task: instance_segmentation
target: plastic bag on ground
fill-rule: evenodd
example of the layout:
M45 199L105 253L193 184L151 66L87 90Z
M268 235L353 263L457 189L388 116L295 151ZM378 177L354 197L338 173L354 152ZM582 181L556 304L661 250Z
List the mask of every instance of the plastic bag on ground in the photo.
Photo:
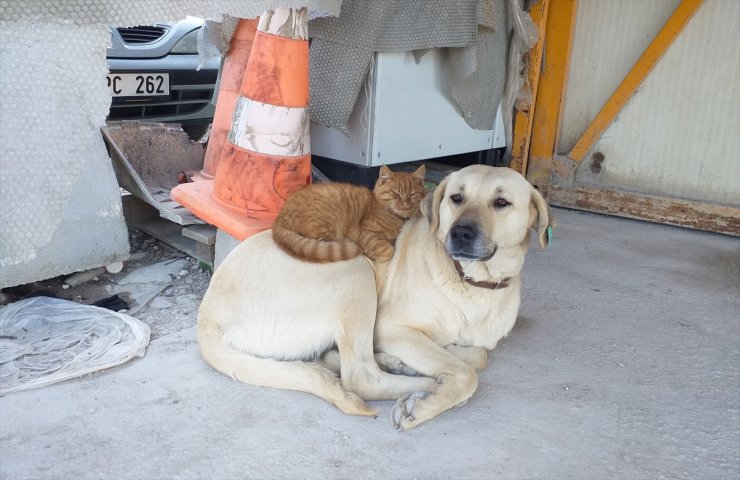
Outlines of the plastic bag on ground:
M150 329L148 325L130 316L102 308L49 297L37 297L19 301L0 308L0 395L27 389L45 386L122 364L135 356L143 356L150 337Z

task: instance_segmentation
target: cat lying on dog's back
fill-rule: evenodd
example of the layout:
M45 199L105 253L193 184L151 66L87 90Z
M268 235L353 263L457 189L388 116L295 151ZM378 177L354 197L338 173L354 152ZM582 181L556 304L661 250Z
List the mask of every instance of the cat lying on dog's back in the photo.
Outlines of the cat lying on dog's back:
M274 240L284 251L301 260L318 263L332 262L351 259L365 253L372 261L387 262L393 255L394 249L393 245L405 220L419 213L421 200L425 197L424 184L425 167L421 165L414 173L392 172L386 165L380 168L379 177L372 191L364 187L345 183L327 183L311 185L293 194L288 200L277 217L272 229Z

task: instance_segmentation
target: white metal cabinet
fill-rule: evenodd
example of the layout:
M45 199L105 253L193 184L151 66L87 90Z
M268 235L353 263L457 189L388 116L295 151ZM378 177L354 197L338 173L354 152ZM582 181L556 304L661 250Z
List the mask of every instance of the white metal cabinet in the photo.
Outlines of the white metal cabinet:
M311 135L312 153L324 157L369 167L407 162L496 148L505 146L503 122L499 108L494 129L488 130L475 130L468 125L447 96L445 49L432 49L416 64L412 52L376 53L364 88L360 93L349 123L350 137L335 129L312 123Z

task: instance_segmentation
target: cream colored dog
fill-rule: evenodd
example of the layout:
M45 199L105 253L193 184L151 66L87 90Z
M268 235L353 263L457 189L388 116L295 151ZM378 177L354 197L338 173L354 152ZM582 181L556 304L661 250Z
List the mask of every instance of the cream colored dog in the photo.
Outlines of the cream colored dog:
M254 236L236 247L216 270L198 314L198 340L203 357L212 367L245 383L307 392L320 396L350 414L375 415L363 400L398 399L392 413L394 425L407 430L465 401L474 393L478 383L476 371L486 366L487 352L513 327L520 303L520 273L529 244L529 228L537 228L540 246L544 248L550 220L545 200L522 176L510 169L475 165L450 174L422 204L423 216L408 221L397 240L395 253L379 283L383 286L378 293L373 267L364 256L343 262L320 264L301 262L284 253L273 241L270 230ZM418 376L397 375L380 370L378 363L391 372L419 372ZM336 346L339 358L330 354Z

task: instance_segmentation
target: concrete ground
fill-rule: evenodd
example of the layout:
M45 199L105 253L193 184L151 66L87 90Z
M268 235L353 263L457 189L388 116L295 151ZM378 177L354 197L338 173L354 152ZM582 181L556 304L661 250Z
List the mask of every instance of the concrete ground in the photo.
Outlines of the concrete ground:
M533 247L525 267L523 303L516 326L491 354L488 367L482 372L479 389L469 402L410 432L394 432L389 417L392 402L375 402L382 414L374 419L347 416L311 395L242 385L208 368L199 358L194 340L195 308L205 286L202 273L172 274L173 285L160 290L135 316L152 324L153 336L146 356L113 369L41 389L11 394L0 399L0 479L300 479L373 478L543 479L666 478L705 479L740 478L740 242L737 238L557 209L558 228L553 246L543 253ZM183 281L195 277L188 290Z

